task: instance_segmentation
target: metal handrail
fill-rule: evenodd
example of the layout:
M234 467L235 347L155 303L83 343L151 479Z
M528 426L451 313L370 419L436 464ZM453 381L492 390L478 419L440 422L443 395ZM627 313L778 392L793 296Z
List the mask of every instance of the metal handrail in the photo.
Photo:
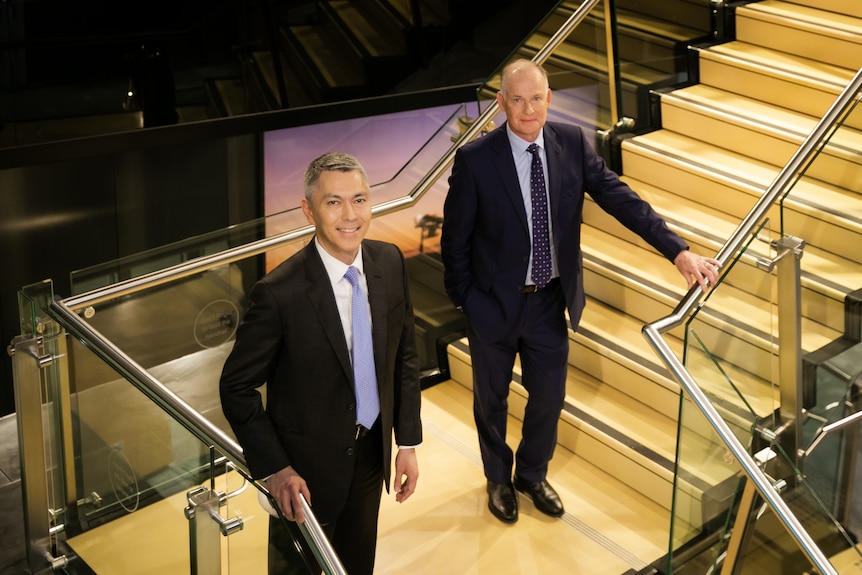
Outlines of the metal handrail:
M224 455L246 476L251 477L242 449L236 442L148 372L61 301L55 301L50 304L48 312L69 333L86 344L92 351L165 411L204 444L213 447ZM300 504L307 520L299 526L307 539L316 545L323 561L327 575L347 575L310 507L303 497ZM266 486L259 482L255 482L258 489L268 494Z
M704 293L697 283L684 297L669 316L644 326L643 334L697 407L707 419L773 510L815 566L824 574L838 573L787 505L743 445L735 435L661 335L678 326L694 311ZM862 67L814 128L716 256L722 267L737 253L775 202L786 195L793 179L811 158L842 116L860 97L859 93L862 88Z

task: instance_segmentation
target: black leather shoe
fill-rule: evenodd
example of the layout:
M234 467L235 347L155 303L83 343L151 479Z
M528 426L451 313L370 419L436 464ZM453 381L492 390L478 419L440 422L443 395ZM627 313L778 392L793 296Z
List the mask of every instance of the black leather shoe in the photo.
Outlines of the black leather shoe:
M534 483L527 482L515 475L514 482L514 488L519 492L523 493L532 500L537 510L550 516L555 517L561 517L564 513L564 509L558 494L550 485L546 480Z
M487 490L489 497L489 509L494 516L504 523L513 523L517 521L518 517L518 501L512 483L500 484L489 480L487 483Z

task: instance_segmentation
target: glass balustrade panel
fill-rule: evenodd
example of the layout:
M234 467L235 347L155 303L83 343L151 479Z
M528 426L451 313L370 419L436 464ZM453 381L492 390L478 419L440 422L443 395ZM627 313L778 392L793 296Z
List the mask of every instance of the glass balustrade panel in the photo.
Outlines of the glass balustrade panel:
M778 399L773 382L774 344L772 275L763 269L761 263L770 259L770 224L766 219L746 241L738 253L724 268L719 283L705 296L704 300L683 330L685 367L734 438L751 454L756 448L756 427L774 417ZM724 534L739 494L740 468L732 452L716 433L690 397L682 393L678 426L677 471L675 478L670 561L674 564L673 555L684 555L693 549L713 549L704 555L715 559L722 552L726 541ZM674 337L673 330L664 337Z
M778 441L762 449L757 459L761 468L773 484L814 545L839 573L845 574L862 573L862 553L855 543L855 535L847 531L831 510L832 503L820 497L821 487L814 485L795 463L795 457L790 457ZM748 518L747 544L741 550L736 572L744 575L766 573L773 573L806 575L818 572L809 558L773 509L758 498ZM742 522L737 520L735 528L742 529Z
M633 120L629 128L640 128L652 125L650 96L652 91L689 81L692 75L689 53L691 45L717 39L715 3L709 0L679 2L645 3L639 0L619 0L609 5L604 1L599 2L576 28L553 50L544 63L553 93L549 119L578 124L595 131L611 128L623 117ZM564 24L586 2L561 2L527 37L507 60L519 57L532 59ZM500 88L499 68L478 91L478 109L483 110ZM499 125L505 118L498 115L494 124ZM615 117L612 100L616 103Z
M804 457L798 463L809 488L848 531L857 534L862 527L862 502L855 487L859 482L859 424L854 423L841 427L841 422L850 419L860 411L859 385L862 380L862 269L862 197L862 108L858 91L846 110L841 113L811 157L794 176L780 204L782 234L803 240L804 248L800 263L802 278L800 289L801 304L802 388L804 415L802 420ZM816 118L812 118L804 127L813 126Z

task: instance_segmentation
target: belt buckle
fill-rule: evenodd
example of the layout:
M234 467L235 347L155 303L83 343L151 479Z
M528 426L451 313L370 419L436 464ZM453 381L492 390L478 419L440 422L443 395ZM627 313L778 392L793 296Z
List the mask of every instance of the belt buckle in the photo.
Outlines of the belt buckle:
M528 284L530 285L524 285L523 288L523 293L528 294L536 293L540 289L537 285L533 284Z

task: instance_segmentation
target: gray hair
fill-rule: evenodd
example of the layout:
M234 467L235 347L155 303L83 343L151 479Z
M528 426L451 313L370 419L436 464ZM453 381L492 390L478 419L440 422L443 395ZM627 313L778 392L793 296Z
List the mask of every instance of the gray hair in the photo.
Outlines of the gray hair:
M507 63L502 69L500 75L500 91L504 90L506 80L511 73L516 69L524 66L533 68L539 71L545 79L546 85L549 84L548 74L544 67L526 58L517 58Z
M367 187L368 179L365 170L356 158L349 154L341 152L328 152L313 160L306 169L304 179L304 192L306 200L310 201L322 173L328 171L334 171L347 172L358 171Z

